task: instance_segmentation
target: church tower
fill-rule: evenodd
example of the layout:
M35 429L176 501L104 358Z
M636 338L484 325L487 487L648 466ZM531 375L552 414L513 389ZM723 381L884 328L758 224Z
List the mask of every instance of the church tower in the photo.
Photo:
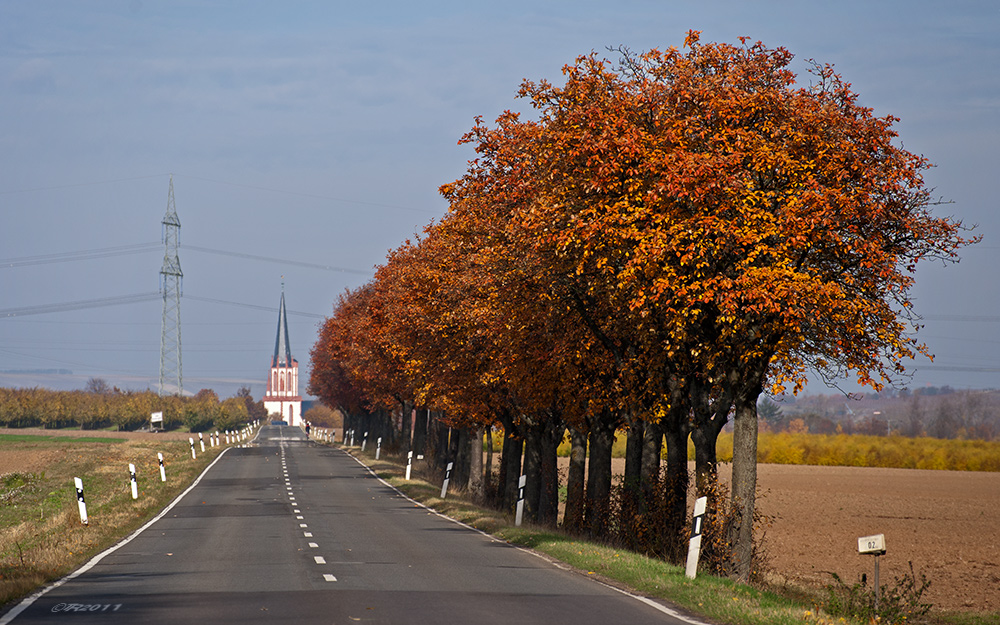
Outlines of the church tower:
M277 334L264 401L264 406L272 419L280 418L293 426L303 425L301 413L301 397L298 391L298 363L291 355L288 334L284 292L282 288L278 320Z

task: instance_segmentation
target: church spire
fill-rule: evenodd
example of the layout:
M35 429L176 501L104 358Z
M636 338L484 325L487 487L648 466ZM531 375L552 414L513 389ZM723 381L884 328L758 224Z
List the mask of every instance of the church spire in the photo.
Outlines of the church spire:
M290 366L292 362L290 351L284 293L284 284L282 281L282 290L279 308L278 325L272 366Z
M292 426L304 426L301 411L302 399L298 391L298 362L291 356L284 291L284 280L282 275L282 291L279 308L277 334L264 400L264 405L269 414Z

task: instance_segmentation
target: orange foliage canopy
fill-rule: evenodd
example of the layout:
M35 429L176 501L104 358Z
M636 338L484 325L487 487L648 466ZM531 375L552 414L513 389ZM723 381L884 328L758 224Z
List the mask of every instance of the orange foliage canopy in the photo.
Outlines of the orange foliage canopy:
M853 370L859 382L879 388L904 371L904 361L926 350L916 339L909 294L916 262L929 257L951 259L965 243L960 222L933 216L921 173L929 163L895 145L894 117L875 117L830 67L814 66L811 85L797 87L787 50L755 44L703 44L690 32L685 49L624 54L617 68L591 54L564 68L565 85L526 81L519 91L540 112L536 122L505 112L490 129L480 121L462 141L474 143L479 156L462 179L441 188L453 207L442 223L429 227L427 237L393 252L375 280L365 323L355 328L351 340L378 353L351 352L353 377L375 386L387 373L395 379L380 391L367 390L371 400L405 393L429 400L513 380L521 383L546 380L541 371L595 385L589 399L610 404L653 403L665 395L666 379L722 383L727 373L751 371L751 386L802 384L807 366L832 374ZM562 384L547 378L545 390L520 388L514 393L525 402L549 403Z

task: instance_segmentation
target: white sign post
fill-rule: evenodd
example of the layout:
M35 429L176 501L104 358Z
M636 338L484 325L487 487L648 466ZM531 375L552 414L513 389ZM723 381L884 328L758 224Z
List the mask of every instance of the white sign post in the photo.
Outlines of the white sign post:
M151 415L151 427L156 427L158 423L160 427L162 427L163 419L163 412L152 412Z
M446 472L442 487L440 496L442 499L446 498L447 491L450 480L451 472L452 474L453 463L449 462L446 468Z
M82 524L89 525L89 523L84 495L82 480L76 476L74 479L79 510Z
M133 500L138 499L137 483L135 465L130 462L129 467L131 488L131 492Z
M521 475L519 478L518 488L519 486L518 494L518 498L516 506L515 526L521 526L523 517L524 501L524 493L526 482L526 475Z
M406 481L410 481L411 477L412 464L413 460L413 452L409 450L407 458L406 474L405 477Z
M884 534L879 534L858 538L858 550L861 555L869 554L874 556L875 569L874 574L875 604L875 609L877 612L880 598L879 573L879 556L884 555L886 551Z
M165 471L162 453L157 453L158 461L161 478L161 483L166 481Z
M700 554L701 538L703 522L703 518L707 507L707 496L696 499L693 517L693 521L692 536L689 543L689 550L687 559L685 575L691 579L695 579Z

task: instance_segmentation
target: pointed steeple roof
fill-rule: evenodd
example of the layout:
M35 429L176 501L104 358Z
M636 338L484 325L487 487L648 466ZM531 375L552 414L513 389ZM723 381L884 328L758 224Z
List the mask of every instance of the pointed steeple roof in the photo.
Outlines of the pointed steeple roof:
M276 340L272 366L291 366L293 361L291 356L288 335L288 330L283 287L282 291L279 309L278 323Z

